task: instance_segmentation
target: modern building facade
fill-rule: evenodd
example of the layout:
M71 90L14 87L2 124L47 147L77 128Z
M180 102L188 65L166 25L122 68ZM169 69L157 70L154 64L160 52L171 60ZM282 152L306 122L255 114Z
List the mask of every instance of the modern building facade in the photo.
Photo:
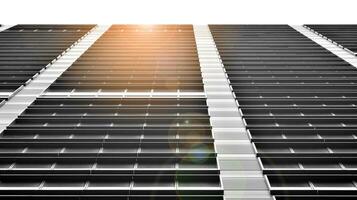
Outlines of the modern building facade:
M304 26L272 25L16 25L1 27L0 38L0 199L74 199L78 200L113 199L179 199L238 200L357 199L357 193L357 131L357 88L356 25L308 25Z

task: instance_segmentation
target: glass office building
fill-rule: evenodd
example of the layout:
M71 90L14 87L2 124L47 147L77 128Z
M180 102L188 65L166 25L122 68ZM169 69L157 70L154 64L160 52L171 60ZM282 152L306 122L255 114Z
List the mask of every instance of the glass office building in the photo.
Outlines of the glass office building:
M357 63L356 50L357 44L356 25L307 25L301 26L279 25L50 25L3 25L0 37L0 199L129 200L224 200L274 200L357 199Z

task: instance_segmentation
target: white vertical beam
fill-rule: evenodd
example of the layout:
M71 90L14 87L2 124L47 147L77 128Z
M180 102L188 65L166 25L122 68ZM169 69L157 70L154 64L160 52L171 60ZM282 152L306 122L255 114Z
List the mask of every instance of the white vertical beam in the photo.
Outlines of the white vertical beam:
M311 30L301 25L289 25L293 28L302 34L318 44L344 60L355 67L357 67L357 57L355 56L345 49L341 48L333 43L317 34Z
M232 90L218 51L216 47L215 42L207 25L195 25L194 30L197 48L207 102L217 155L217 159L221 175L221 181L223 186L225 199L229 200L242 199L272 199L265 181L259 164L254 151L241 115L238 108L238 103Z
M9 125L38 97L64 72L95 42L110 26L97 26L80 39L65 52L55 61L51 64L36 77L24 87L15 95L10 99L2 106L0 108L0 133Z

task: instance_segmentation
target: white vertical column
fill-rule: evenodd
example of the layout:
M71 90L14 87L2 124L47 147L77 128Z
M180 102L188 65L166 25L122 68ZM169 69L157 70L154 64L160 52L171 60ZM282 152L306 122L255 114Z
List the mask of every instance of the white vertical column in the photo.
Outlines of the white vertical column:
M207 25L195 25L194 30L200 64L204 86L204 90L206 94L208 108L217 155L217 159L221 175L221 181L223 186L225 199L229 200L240 199L259 199L263 200L272 198L270 194L254 151L241 115L238 109L239 105L231 88L228 78L209 28Z
M0 133L9 125L38 97L64 72L96 41L110 26L97 26L76 42L69 48L64 52L54 61L45 68L27 84L17 93L2 106L0 108Z
M342 48L333 43L325 38L324 38L311 30L301 25L289 25L293 28L305 36L318 44L331 52L337 56L341 58L355 67L357 67L357 57L355 56L345 49Z

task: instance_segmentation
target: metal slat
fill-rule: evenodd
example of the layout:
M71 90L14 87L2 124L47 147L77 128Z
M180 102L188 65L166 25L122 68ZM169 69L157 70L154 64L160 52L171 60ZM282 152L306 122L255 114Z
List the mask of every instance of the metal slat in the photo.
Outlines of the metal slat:
M354 133L356 122L355 104L356 104L354 84L357 83L353 77L356 70L352 65L312 41L294 29L286 25L211 25L210 28L238 101L247 128L271 192L278 199L327 199L332 196L339 199L346 199L357 196L357 190L354 179L355 171L353 167L357 150ZM309 56L303 50L311 51Z

